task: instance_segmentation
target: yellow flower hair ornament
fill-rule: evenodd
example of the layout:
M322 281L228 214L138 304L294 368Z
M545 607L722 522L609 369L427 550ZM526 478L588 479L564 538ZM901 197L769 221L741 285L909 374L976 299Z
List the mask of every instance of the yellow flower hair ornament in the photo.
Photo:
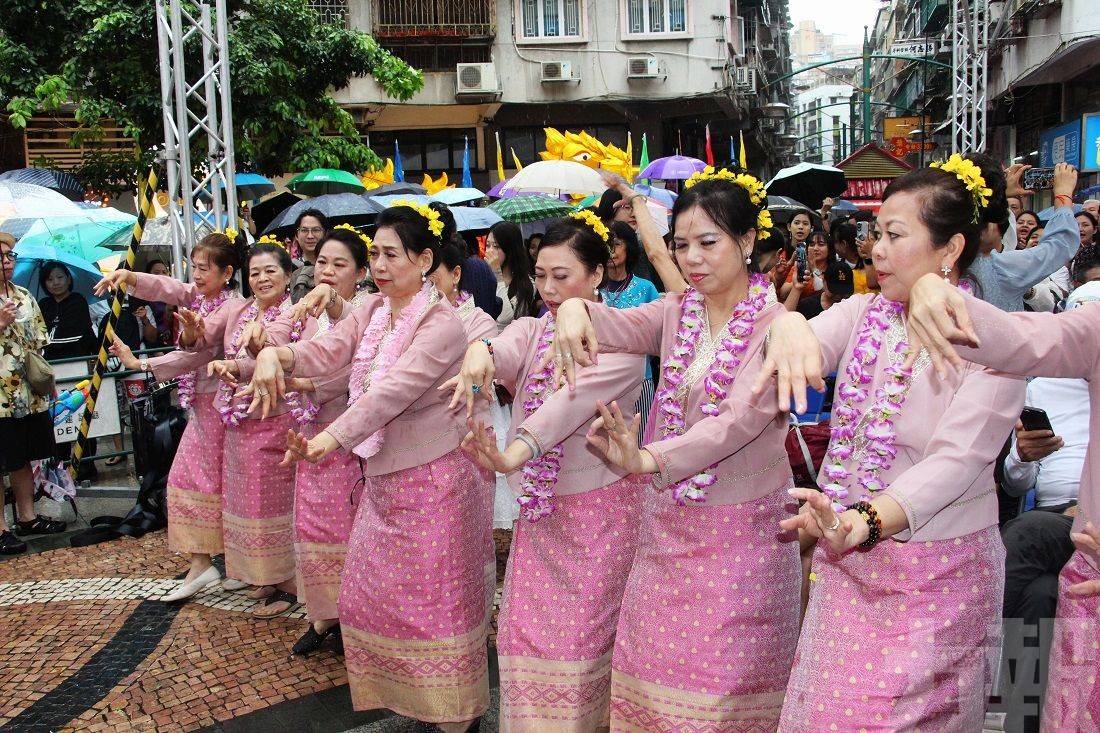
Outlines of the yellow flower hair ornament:
M285 249L285 243L272 234L265 234L257 240L253 246L266 245L274 245L279 247Z
M965 185L973 200L975 209L973 222L976 223L980 221L981 213L988 205L992 192L987 186L979 166L955 152L944 162L932 162L929 167L938 168L953 174Z
M436 238L441 238L444 228L444 224L438 211L425 204L418 204L410 200L402 199L392 203L390 207L404 206L414 210L427 220L429 229Z
M212 233L217 234L222 234L228 238L231 242L235 242L239 235L239 232L235 229L231 227L227 227L226 229L222 230L216 230Z
M765 186L758 178L746 173L735 173L727 169L716 169L708 165L703 171L694 173L684 184L685 190L692 187L697 183L708 180L723 180L728 181L742 188L748 193L750 201L756 207L764 207L766 203L767 193ZM770 237L770 229L774 226L769 211L765 208L761 208L758 214L755 226L757 233L757 239L762 240Z
M610 232L607 226L591 211L587 209L582 209L568 214L566 218L574 219L588 225L605 243L609 243Z
M351 225L346 223L341 223L333 227L333 229L342 229L350 231L361 239L369 252L373 244L372 238L364 234Z

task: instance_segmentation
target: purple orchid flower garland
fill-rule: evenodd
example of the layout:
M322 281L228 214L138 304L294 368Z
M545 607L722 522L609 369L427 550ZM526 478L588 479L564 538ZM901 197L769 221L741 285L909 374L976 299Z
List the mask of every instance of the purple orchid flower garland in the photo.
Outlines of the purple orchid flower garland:
M663 367L660 387L655 397L663 438L681 435L687 430L685 405L675 396L695 356L697 344L706 322L704 296L694 289L687 289L682 302L680 325L669 356ZM727 397L759 315L766 305L769 279L757 273L751 277L747 297L737 304L716 349L714 360L703 382L707 400L700 408L705 416L719 415L719 403ZM715 466L711 465L705 470L676 484L672 489L672 495L678 505L685 505L688 501L705 502L707 489L715 484L717 479L712 472Z
M563 446L559 443L541 456L527 461L521 471L521 480L522 495L517 499L523 516L528 522L536 522L554 512L554 506L551 502L564 455ZM549 362L536 372L529 374L523 392L526 397L521 405L526 419L542 406L547 398L555 391L553 362ZM553 341L556 321L553 315L549 315L537 348L533 363L537 365L542 362Z
M233 295L229 289L222 289L216 297L210 298L201 294L196 297L190 305L190 309L197 312L200 317L205 318L213 313ZM196 372L192 371L181 376L178 381L178 391L180 407L186 410L190 408L193 403L196 387Z
M284 400L290 408L290 412L299 425L304 425L312 422L318 413L320 408L309 397L307 393L301 393L297 391L285 393ZM290 334L290 343L298 343L301 339L305 328L306 320L302 318L293 324Z
M897 451L893 418L900 413L906 397L913 371L904 367L904 359L910 349L904 339L893 348L894 354L885 370L885 383L875 390L875 400L866 411L868 421L862 432L865 448L857 471L849 471L843 464L854 456L860 420L864 412L858 407L869 398L874 368L883 348L885 332L890 328L890 318L900 316L903 305L880 296L867 312L845 371L847 381L839 385L836 393L841 402L833 407L834 421L830 433L830 444L822 474L829 482L822 485L822 491L833 500L835 506L843 508L841 501L849 496L851 479L855 478L861 493L861 500L867 501L887 487L880 474L889 469Z
M222 421L227 427L234 427L239 425L241 420L247 416L247 403L233 403L234 389L228 383L220 382L215 402ZM241 347L237 345L245 328L256 320L259 314L259 307L254 298L239 319L232 337L226 350L224 356L228 360L236 359ZM281 314L283 304L289 296L284 294L279 302L265 309L261 321L265 325L272 322Z

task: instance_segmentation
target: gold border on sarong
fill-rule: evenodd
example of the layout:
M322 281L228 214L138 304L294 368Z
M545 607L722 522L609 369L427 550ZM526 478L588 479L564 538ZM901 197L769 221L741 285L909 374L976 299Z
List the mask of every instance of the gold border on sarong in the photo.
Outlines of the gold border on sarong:
M291 514L261 519L239 517L226 512L223 518L226 572L229 577L239 579L254 585L276 585L296 576L293 542L293 519Z
M167 486L168 523L168 546L172 551L182 553L217 554L223 552L222 500L220 493L205 493L177 487Z
M422 722L436 723L472 720L484 714L489 704L487 642L487 624L482 623L475 629L461 636L424 640L396 639L368 633L342 624L342 635L353 706L356 711L385 708Z
M749 695L713 695L676 689L643 681L614 669L612 675L612 726L614 730L635 733L647 733L655 728L663 730L695 729L704 724L716 724L733 721L756 722L773 730L778 724L784 697L784 691ZM664 721L660 726L656 721Z
M588 733L609 724L610 684L612 651L595 660L555 661L523 656L500 656L500 733Z
M297 583L301 599L306 604L307 616L311 621L329 620L338 618L338 601L340 589L342 570L346 556L346 545L325 543L297 542L295 547Z

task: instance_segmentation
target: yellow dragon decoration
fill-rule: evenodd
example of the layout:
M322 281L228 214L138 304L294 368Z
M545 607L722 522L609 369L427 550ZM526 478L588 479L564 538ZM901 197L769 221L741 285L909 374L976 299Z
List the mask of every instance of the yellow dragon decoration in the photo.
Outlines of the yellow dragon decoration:
M575 133L568 131L563 133L553 127L543 128L546 135L546 149L538 154L544 160L571 160L595 169L603 169L621 175L629 181L633 180L639 169L633 165L628 153L613 144L604 144L586 132Z

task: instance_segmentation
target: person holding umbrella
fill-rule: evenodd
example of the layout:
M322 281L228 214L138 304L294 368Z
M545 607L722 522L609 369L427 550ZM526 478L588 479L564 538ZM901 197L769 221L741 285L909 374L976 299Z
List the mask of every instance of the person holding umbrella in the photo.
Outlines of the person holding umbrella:
M34 392L25 376L25 354L29 351L41 353L47 342L46 324L38 306L29 292L11 281L15 265L14 238L9 234L0 232L0 472L9 475L15 499L14 515L15 533L9 530L5 512L0 510L0 554L9 555L24 552L27 546L16 534L49 534L64 531L67 523L34 515L34 485L30 461L47 459L54 454L53 427L49 415L47 398Z

